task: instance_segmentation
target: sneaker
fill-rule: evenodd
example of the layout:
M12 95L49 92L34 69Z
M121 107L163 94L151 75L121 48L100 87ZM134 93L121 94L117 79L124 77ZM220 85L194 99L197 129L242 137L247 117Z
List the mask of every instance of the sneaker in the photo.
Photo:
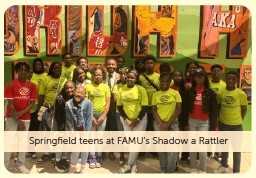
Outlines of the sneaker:
M69 170L70 165L67 159L63 158L60 160L62 160L63 166L65 170L65 172L68 172Z
M206 171L203 171L199 170L198 173L201 174L206 174Z
M29 171L24 165L20 166L15 166L15 171L18 172L25 174L29 174L30 173L30 169Z
M214 157L216 160L217 161L220 163L221 163L221 153L216 152L214 155Z
M77 173L76 166L77 165L71 165L69 171L69 173Z
M43 162L51 159L52 157L52 156L48 154L45 154L38 160L37 161L38 164L42 164Z
M131 172L132 174L136 174L138 170L138 168L136 164L131 167Z
M131 172L131 166L127 164L128 165L126 165L123 167L119 169L119 173L123 174L126 173Z
M89 163L89 167L92 169L94 169L96 165L96 156L91 156L90 159Z
M86 166L84 165L82 165L80 171L81 174L85 174L86 172Z
M37 156L35 152L30 152L29 155L31 159L37 159Z
M228 173L228 168L224 167L221 165L215 170L214 169L214 173Z
M197 169L193 168L194 169L191 169L190 173L192 174L196 174L197 173Z
M102 165L102 157L101 156L97 156L96 159L96 168L100 168Z
M118 161L119 166L122 166L125 162L125 157L123 156L122 155L119 159L119 163Z
M64 173L65 172L65 168L63 162L63 161L61 158L59 161L55 161L54 166L55 170L59 173Z

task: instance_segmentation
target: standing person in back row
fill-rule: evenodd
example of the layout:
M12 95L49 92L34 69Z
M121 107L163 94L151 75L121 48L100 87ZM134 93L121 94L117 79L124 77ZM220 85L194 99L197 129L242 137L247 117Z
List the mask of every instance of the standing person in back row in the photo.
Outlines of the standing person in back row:
M15 72L17 73L18 77L11 82L7 84L4 92L4 96L8 103L6 112L5 117L5 131L17 131L18 128L20 132L21 131L28 131L30 124L30 109L35 105L35 101L38 97L36 85L33 83L27 80L27 77L30 69L29 65L25 62L18 62L15 66ZM18 158L15 165L15 171L20 172L28 175L31 171L27 169L24 164L25 160L25 152L18 152ZM11 152L4 152L4 164L7 170L8 170Z
M243 126L242 128L243 121L247 112L247 104L248 106L247 98L246 94L241 90L236 87L238 80L239 77L236 71L231 71L227 73L226 74L226 89L224 90L219 94L217 99L220 106L219 119L219 131L243 131ZM221 161L221 165L213 172L216 173L228 173L228 159L229 153L227 152L222 152L221 154L222 158ZM242 152L233 152L233 173L240 173L241 153ZM231 140L232 144L236 144L236 141L242 138L238 138L235 140Z
M147 116L148 120L147 127L146 131L154 131L153 123L154 119L152 114L151 107L152 98L153 94L157 92L159 89L159 77L160 75L158 73L154 72L154 66L156 62L156 58L152 55L146 55L143 60L145 70L144 74L139 76L139 79L141 83L142 87L144 87L147 93L148 99L148 105ZM158 157L157 153L155 152L149 154L153 155L151 156ZM142 154L141 156L143 156Z
M114 97L113 90L114 86L120 78L120 73L119 75L116 71L117 67L117 62L115 58L107 58L105 61L106 71L107 69L106 81L105 83L109 86L111 94L110 107L107 115L106 130L107 131L117 131L116 112L116 102L114 101ZM115 160L115 156L113 152L109 152L109 158L111 161Z
M210 81L209 80L210 84L210 88L215 92L216 96L217 98L219 94L224 90L225 90L226 86L226 84L225 82L221 80L222 69L224 69L219 64L215 64L211 66L211 75L212 77ZM215 152L214 156L217 161L220 162L221 160L221 156L220 152ZM210 158L212 153L210 153L210 155L208 151L208 159ZM218 129L218 124L217 126L217 131Z
M74 70L76 66L75 67L72 63L71 55L68 53L66 53L62 55L62 60L64 63L64 65L62 65L62 71L61 76L66 78L66 79L71 81L73 78L73 70Z

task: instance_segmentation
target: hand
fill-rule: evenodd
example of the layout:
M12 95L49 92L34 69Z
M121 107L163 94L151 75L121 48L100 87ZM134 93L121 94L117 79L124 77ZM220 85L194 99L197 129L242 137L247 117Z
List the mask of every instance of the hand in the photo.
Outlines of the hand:
M17 125L19 126L19 131L25 131L26 129L25 125L21 122Z
M131 122L128 118L124 121L126 121L127 125L131 127L132 121Z
M168 128L168 124L166 123L162 123L160 126L162 130L162 131L166 131Z
M131 127L133 128L137 126L140 122L140 120L138 119L134 120L133 120L130 126Z
M15 120L19 119L21 116L20 112L14 112L12 115Z
M97 120L94 118L93 117L92 125L96 127L97 126L98 126Z
M99 118L97 122L97 126L101 126L105 119L101 117L102 118Z

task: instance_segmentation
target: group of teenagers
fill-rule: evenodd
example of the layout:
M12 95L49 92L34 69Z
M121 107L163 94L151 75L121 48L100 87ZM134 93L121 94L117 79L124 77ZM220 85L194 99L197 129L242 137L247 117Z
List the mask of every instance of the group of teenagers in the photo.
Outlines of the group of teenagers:
M5 131L25 130L34 131L44 130L63 131L177 131L243 131L242 123L247 111L247 98L245 93L237 87L239 76L237 72L231 71L226 73L225 82L221 80L222 66L217 64L211 65L211 79L209 79L204 68L194 61L187 63L184 74L179 70L172 70L169 63L162 63L159 69L160 75L153 70L157 59L152 55L146 55L145 57L136 59L134 66L129 68L125 66L125 59L121 56L114 58L106 58L104 66L96 65L88 68L88 59L84 57L78 57L76 66L74 66L69 52L62 55L62 62L52 62L46 74L43 61L40 57L33 60L32 72L27 62L18 62L15 66L17 78L8 83L4 92L4 96L7 101L7 109L5 115ZM67 160L67 153L63 152L51 153L45 153L36 163L42 163L49 159L53 159L56 171L60 173L77 173L77 164L80 156L81 164L80 173L86 173L86 165L88 161L90 169L102 167L104 153L98 152L84 152L72 152L70 158L70 164ZM206 173L208 155L207 150L203 152L181 152L181 161L189 161L192 173ZM177 162L179 158L179 153L171 152L159 152L158 157L162 173L174 173L177 168ZM120 166L119 173L135 173L139 170L136 163L139 152L130 152L127 162L124 153L120 153L118 162ZM18 152L15 164L15 171L23 173L31 173L24 165L25 159L25 153ZM219 167L213 172L218 173L228 173L228 152L217 153L221 156ZM233 173L240 173L241 152L233 152ZM5 168L9 169L11 152L5 152L4 157ZM32 159L37 159L37 154L33 152L28 153ZM110 160L115 160L114 152L108 154ZM43 107L47 107L46 112L39 109ZM232 102L227 102L227 98L232 98ZM199 167L197 167L197 159L199 159Z

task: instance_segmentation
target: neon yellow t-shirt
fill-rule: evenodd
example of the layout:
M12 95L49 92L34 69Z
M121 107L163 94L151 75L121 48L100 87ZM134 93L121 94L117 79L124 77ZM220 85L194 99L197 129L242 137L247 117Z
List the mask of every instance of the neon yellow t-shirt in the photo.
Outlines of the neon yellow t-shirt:
M152 97L155 92L157 92L157 91L152 85L151 86L142 74L141 76L140 74L139 79L141 82L142 87L144 87L147 93L148 99L148 105L151 106L152 101ZM159 89L159 79L160 75L157 73L155 72L151 75L147 75L147 76Z
M93 104L93 110L94 114L98 114L104 112L107 102L106 104L106 98L110 98L111 97L110 92L109 86L107 84L101 83L98 85L96 85L92 83L91 84L87 84L85 87L86 91L86 96Z
M214 91L216 95L219 95L224 89L225 91L226 85L226 83L221 80L220 81L219 83L215 83L211 82L211 79L210 82L210 88Z
M73 75L74 69L77 67L74 65L69 66L71 67L65 67L63 64L62 68L62 72L61 76L66 78L68 80L72 80L73 79Z
M159 91L154 94L152 98L152 105L156 105L157 109L157 112L163 122L168 122L171 117L174 113L176 109L176 103L181 103L182 101L181 97L178 91L171 89L166 90L168 91Z
M235 90L229 91L225 89L222 92L217 98L219 104L221 104L221 107L219 115L219 120L223 123L227 125L238 125L242 124L241 107L241 105L248 105L247 98L246 94L241 90L237 88Z
M39 74L33 73L31 80L31 82L35 84L37 87L37 91L39 94L39 89L42 82L47 75L46 73ZM35 105L30 109L30 113L34 113L36 110L38 106L38 100L35 100Z
M146 90L142 87L138 85L134 85L134 87L132 88L128 88L127 85L126 85L119 89L117 102L117 106L123 106L123 109L128 118L132 120L137 119L140 112L142 108L142 106L147 106L148 104L148 100Z
M119 83L114 85L112 93L116 96L117 99L118 95L119 89L123 87L125 85L121 83ZM116 108L116 112L119 113L119 112Z
M39 95L44 95L44 102L47 107L49 105L50 107L54 105L56 97L58 96L62 89L64 85L67 80L67 79L63 77L57 78L53 78L50 76L46 76L42 81L42 82L39 89Z

